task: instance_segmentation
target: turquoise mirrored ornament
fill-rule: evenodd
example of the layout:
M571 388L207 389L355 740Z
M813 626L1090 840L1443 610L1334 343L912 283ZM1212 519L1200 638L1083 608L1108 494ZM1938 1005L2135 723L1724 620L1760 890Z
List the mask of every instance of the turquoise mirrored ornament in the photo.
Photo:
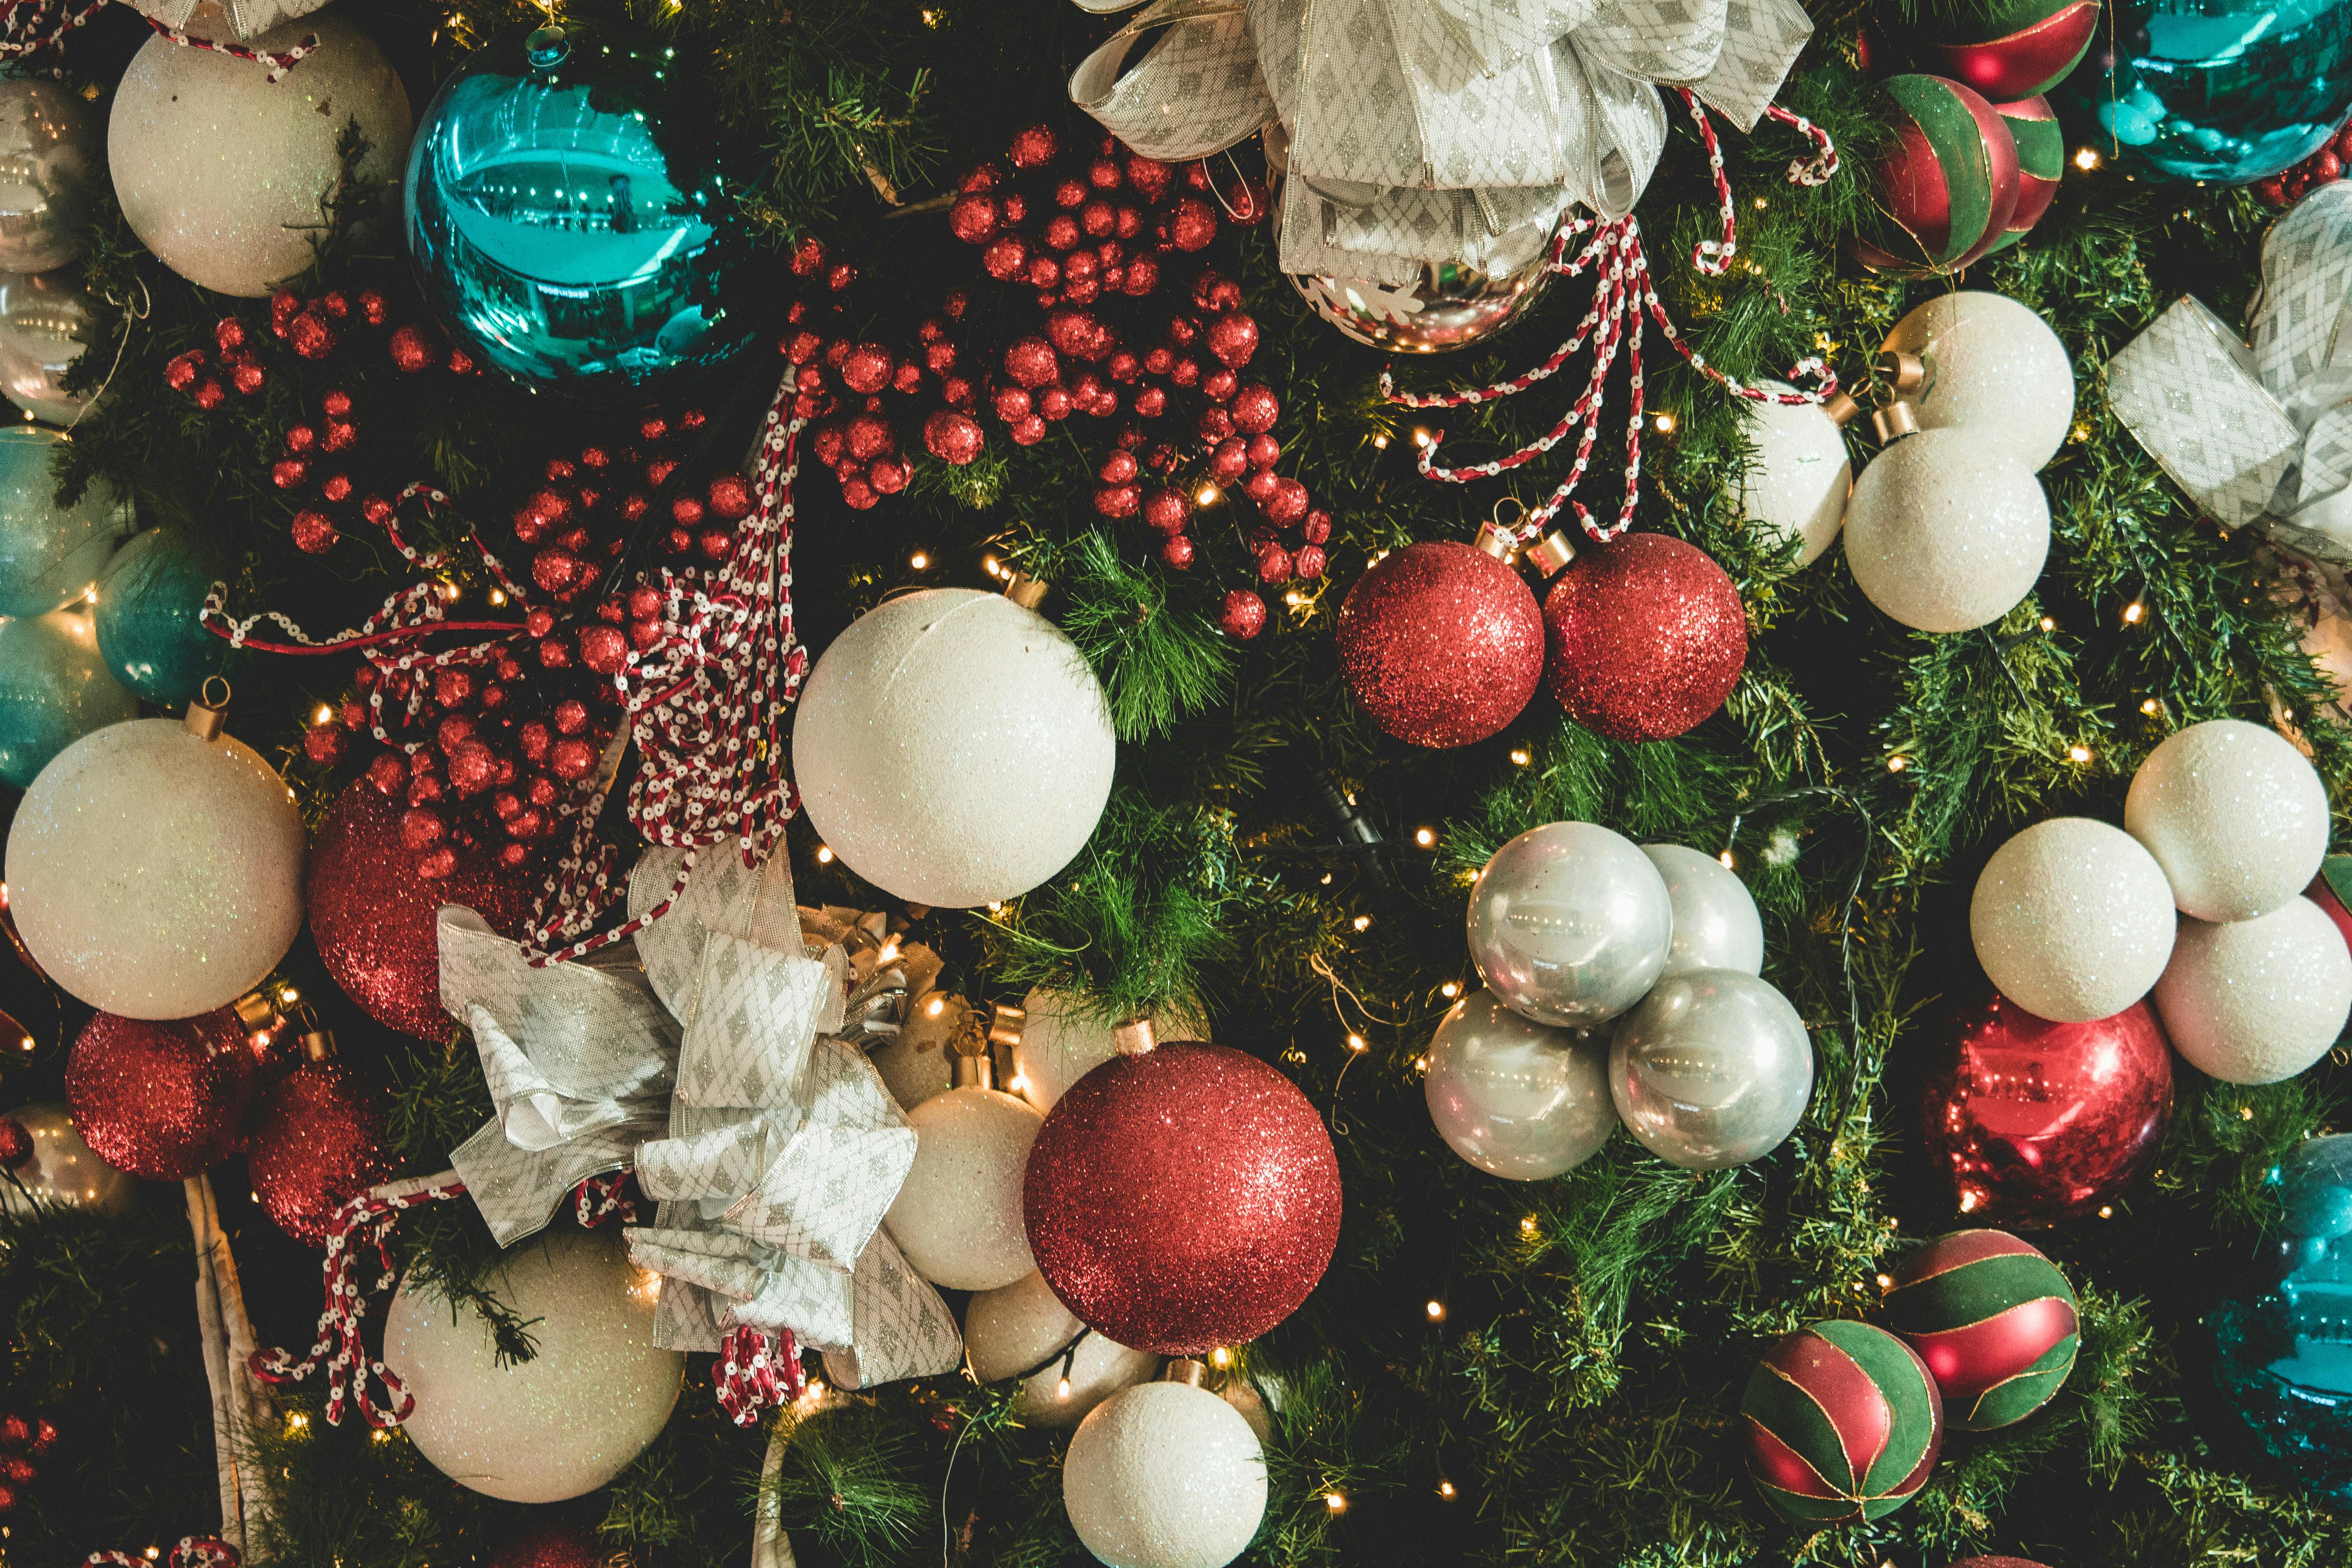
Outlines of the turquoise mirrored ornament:
M2352 1135L2338 1134L2308 1140L2273 1178L2282 1202L2284 1236L2275 1242L2263 1288L2223 1303L2205 1318L2214 1337L2216 1374L2221 1390L2273 1458L2289 1469L2305 1489L2339 1507L2352 1504Z
M2096 148L2121 159L2126 167L2185 181L2242 185L2268 177L2315 153L2352 111L2352 7L2338 0L2126 0L2114 6L2114 33L2102 35L2062 91Z
M751 343L755 328L745 298L752 256L746 228L722 177L708 103L694 103L698 85L662 52L636 53L604 47L582 31L550 26L534 31L522 49L488 48L446 83L426 110L413 144L404 190L408 250L428 300L460 343L516 380L594 396L647 394L722 365Z
M207 591L225 575L224 563L209 543L179 528L164 527L139 534L114 554L99 584L93 615L98 647L112 678L151 703L177 710L197 697L206 678L226 674L235 654L226 641L205 630L198 618Z
M34 426L0 427L0 616L36 616L62 607L86 596L117 546L130 531L130 512L100 481L90 484L72 507L58 507L51 458L63 436Z
M51 759L77 741L100 728L137 717L138 699L110 678L100 655L88 612L70 608L39 616L0 618L0 780L20 790L27 787Z

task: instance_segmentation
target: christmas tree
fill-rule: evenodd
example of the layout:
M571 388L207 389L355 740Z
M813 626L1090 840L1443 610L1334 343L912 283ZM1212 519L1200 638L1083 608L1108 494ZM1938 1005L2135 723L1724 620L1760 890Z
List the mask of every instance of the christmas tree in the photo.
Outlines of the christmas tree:
M2334 1244L2349 1228L2333 1143L2352 965L2334 847L2352 763L2333 352L2352 267L2345 12L2237 1L2198 13L2044 0L1171 7L848 0L15 0L0 5L0 384L25 416L0 448L0 774L9 785L0 1198L0 1562L336 1564L1643 1565L2352 1563Z

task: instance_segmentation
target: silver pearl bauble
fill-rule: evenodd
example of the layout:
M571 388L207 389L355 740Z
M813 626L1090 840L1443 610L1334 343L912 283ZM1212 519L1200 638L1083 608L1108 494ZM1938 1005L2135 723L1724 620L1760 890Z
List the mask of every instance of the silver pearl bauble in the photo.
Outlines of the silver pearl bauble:
M1720 1169L1755 1160L1783 1142L1801 1120L1810 1096L1813 1071L1812 1050L1801 1017L1775 987L1743 972L1717 969L1667 976L1613 1030L1609 1068L1612 1092L1621 1118L1646 1148L1670 1163L1689 1169Z
M1552 275L1547 249L1538 248L1531 259L1507 272L1492 273L1448 261L1423 263L1421 279L1412 287L1391 287L1363 279L1306 274L1287 274L1293 288L1316 313L1354 341L1391 352L1430 353L1465 348L1483 342L1517 320L1544 290Z
M26 1212L36 1201L111 1216L125 1213L137 1202L137 1179L103 1163L81 1139L65 1105L35 1101L8 1113L7 1119L19 1124L29 1136L32 1152L0 1179L0 1210L13 1214Z
M1522 833L1500 847L1484 868L1470 899L1467 921L1470 953L1486 984L1511 1008L1540 1023L1583 1028L1616 1016L1639 1002L1664 970L1673 933L1672 906L1664 880L1639 847L1610 829L1588 823L1554 823Z
M27 274L60 266L80 254L74 230L88 202L88 187L104 159L103 139L95 112L76 93L58 84L33 79L0 79L0 270Z
M1617 1123L1607 1085L1607 1046L1582 1031L1552 1028L1531 1021L1507 1006L1492 991L1482 988L1462 998L1442 1021L1429 1044L1424 1088L1433 1121L1448 1144L1466 1161L1493 1174L1516 1180L1537 1180L1559 1174L1589 1158L1603 1145Z
M38 274L0 274L0 392L20 409L51 424L69 426L93 399L95 393L68 393L62 386L66 374L82 354L94 315L91 301L68 271Z
M1668 975L1705 968L1735 969L1759 975L1764 954L1763 930L1754 901L1740 879L1718 859L1685 846L1657 844L1642 847L1666 883L1673 911L1673 937L1664 971Z

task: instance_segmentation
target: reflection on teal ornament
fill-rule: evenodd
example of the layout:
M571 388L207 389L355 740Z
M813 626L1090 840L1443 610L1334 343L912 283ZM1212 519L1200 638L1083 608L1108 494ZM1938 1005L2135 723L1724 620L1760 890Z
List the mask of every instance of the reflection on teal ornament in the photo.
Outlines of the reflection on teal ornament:
M94 616L97 644L111 676L151 703L176 710L197 696L206 678L226 673L233 653L226 642L204 629L197 617L206 593L224 574L215 551L180 528L161 528L138 535L117 552L99 584Z
M2352 6L2342 0L2126 0L2113 6L2115 32L2104 35L2063 89L2100 150L2116 153L2130 167L2182 180L2243 185L2278 173L2315 152L2352 111Z
M2217 1376L2222 1392L2272 1454L2309 1490L2340 1506L2352 1503L2352 1134L2310 1139L2274 1175L2284 1215L2284 1237L2277 1242L2263 1287L2225 1303L2207 1315L2215 1339Z
M77 609L0 619L0 779L19 789L26 788L54 756L80 738L104 726L138 717L137 699L110 678L99 653L89 615Z
M58 508L50 458L64 437L32 426L0 427L0 616L34 616L61 607L88 594L121 538L130 531L130 513L100 482L89 485L73 508Z
M524 48L486 48L445 84L425 114L412 146L404 192L409 251L428 300L458 340L504 373L529 383L610 396L645 391L722 365L751 342L754 326L743 297L751 259L747 231L720 174L708 103L694 103L700 84L662 53L617 51L554 26L533 32Z

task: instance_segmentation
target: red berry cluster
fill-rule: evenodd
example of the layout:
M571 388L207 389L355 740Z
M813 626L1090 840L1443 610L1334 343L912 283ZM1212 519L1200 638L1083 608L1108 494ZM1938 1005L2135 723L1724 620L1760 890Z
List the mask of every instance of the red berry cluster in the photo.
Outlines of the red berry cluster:
M707 417L698 409L675 416L647 415L635 425L634 443L617 446L591 442L573 458L551 459L542 470L541 482L518 503L510 518L515 539L529 551L529 574L539 591L568 606L595 584L608 562L622 553L625 532L637 529L656 508L655 495L669 485L680 464L671 447L675 439L701 431ZM735 549L735 527L752 509L751 488L741 475L730 472L714 477L701 495L681 491L665 502L668 525L660 537L668 554L715 563L724 562ZM604 664L592 660L589 667L607 675L620 668L623 654Z
M2285 207L2301 199L2310 189L2343 178L2347 166L2352 164L2352 123L2347 123L2322 148L2291 168L2256 183L2253 188L2259 199L2273 207Z
M58 1439L58 1430L47 1418L31 1417L14 1412L0 1414L0 1514L13 1510L20 1500L21 1489L36 1479L37 1469L31 1461L47 1454Z
M271 465L271 479L276 488L294 497L339 507L350 502L355 488L347 469L347 454L358 440L358 426L352 418L352 401L349 394L337 388L320 396L318 419L293 424L283 434L283 455ZM309 553L323 553L341 536L332 516L316 505L304 505L291 520L292 539L297 547ZM360 513L380 526L391 517L392 505L380 495L370 494L359 505Z

